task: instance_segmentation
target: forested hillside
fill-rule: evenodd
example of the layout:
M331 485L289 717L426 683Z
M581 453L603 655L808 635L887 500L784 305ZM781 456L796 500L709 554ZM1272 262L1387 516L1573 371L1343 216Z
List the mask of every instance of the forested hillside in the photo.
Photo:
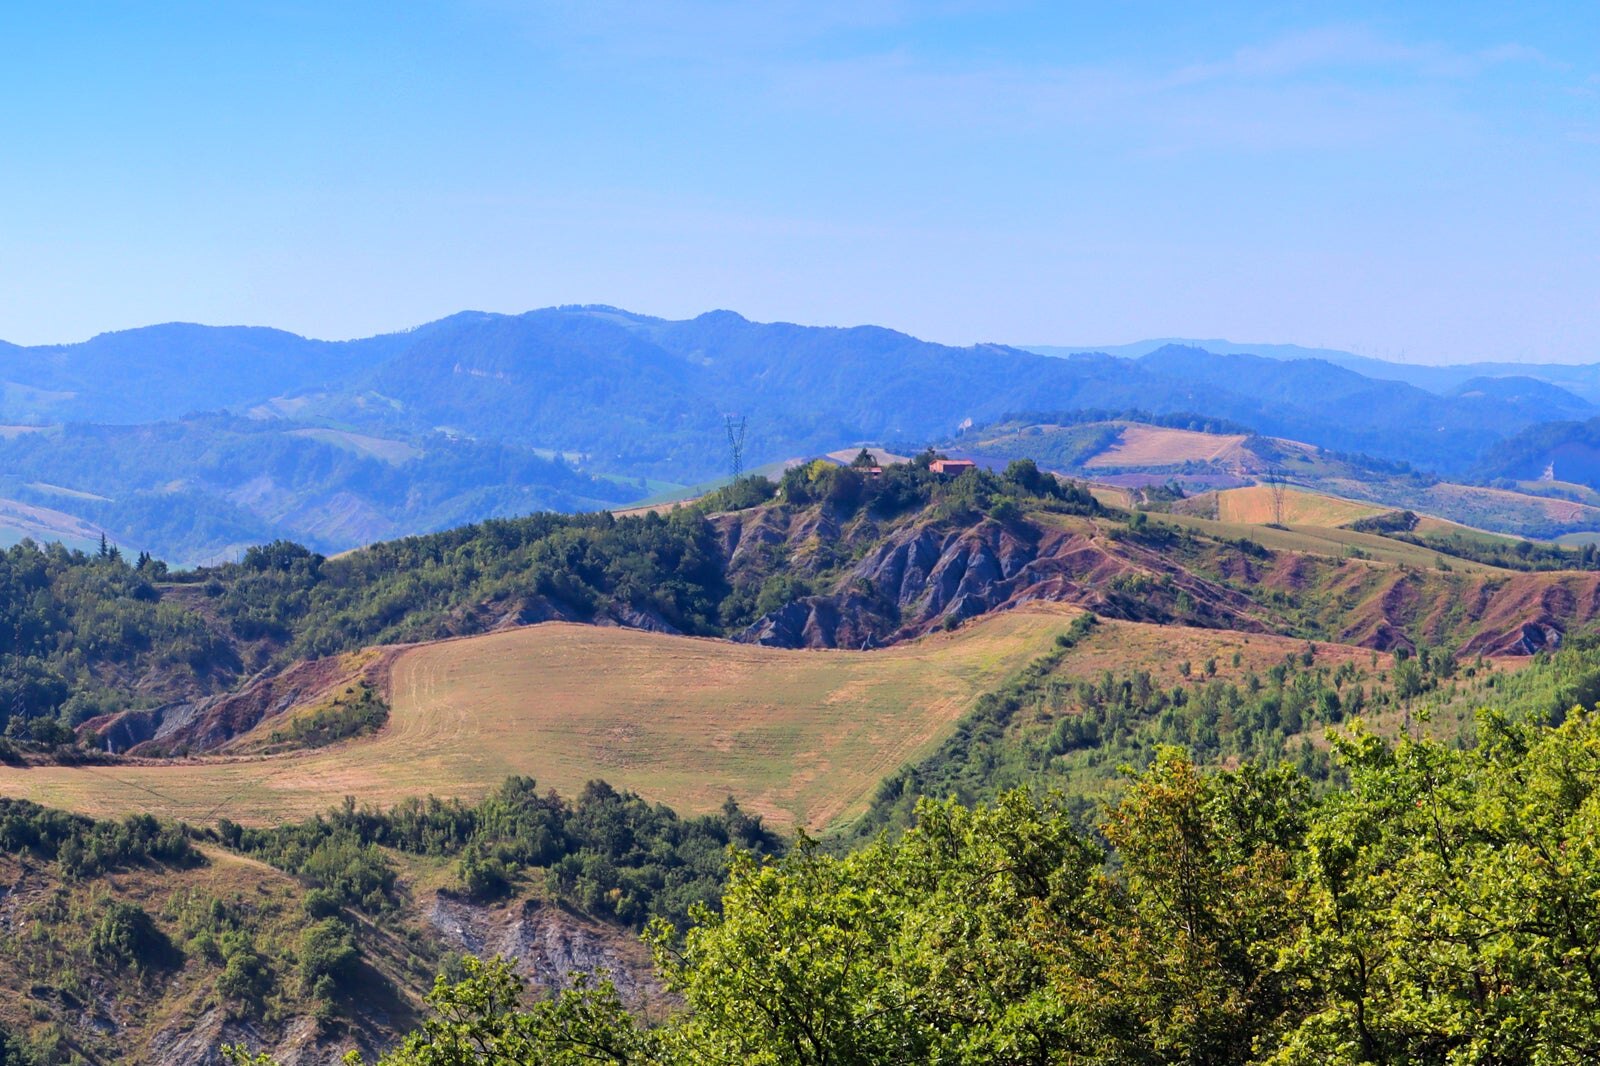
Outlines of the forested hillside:
M1554 482L1600 487L1600 418L1587 421L1557 421L1528 428L1499 444L1485 454L1475 474L1485 480L1532 481L1549 475Z
M1594 806L1600 723L1584 712L1555 727L1488 714L1472 749L1408 738L1389 743L1357 727L1335 742L1342 787L1323 792L1294 770L1253 765L1207 773L1168 747L1086 831L1059 797L1016 791L971 811L954 802L923 804L915 828L838 858L805 841L776 863L745 856L734 861L720 912L702 908L687 934L661 922L650 930L660 975L682 1005L664 1020L631 1014L604 980L538 1003L522 999L519 980L498 961L469 965L461 983L440 982L430 1000L437 1016L382 1062L395 1066L457 1062L714 1063L936 1062L1128 1064L1584 1063L1600 1053L1600 989L1596 988Z
M103 334L81 343L22 347L0 343L0 381L4 381L3 419L14 422L97 422L123 424L164 420L264 399L292 391L352 379L398 350L400 338L378 337L359 342L337 343L312 340L276 329L171 323Z
M19 731L31 720L79 722L99 714L224 692L258 670L374 645L433 639L553 618L616 623L700 635L735 634L811 591L783 569L787 552L775 544L760 552L754 536L737 562L711 514L724 507L755 507L765 513L776 486L755 477L671 515L618 519L607 513L567 516L551 513L465 526L443 533L388 542L333 559L286 540L252 548L236 563L181 573L145 556L130 559L110 546L90 554L23 543L0 555L0 607L9 613L0 718L16 720ZM988 512L1020 517L1022 506L1091 514L1100 509L1087 494L1022 464L1007 476L976 474L950 481L928 470L926 459L869 482L853 471L824 464L793 472L780 510L830 522L855 517L869 536L879 523L908 524L923 516L951 529L982 521ZM828 548L805 568L819 587L839 579L850 558L830 556Z
M998 474L939 475L925 456L875 475L823 462L789 471L778 486L756 477L665 516L557 515L498 520L381 544L331 559L288 540L249 549L238 563L179 573L148 557L20 545L0 556L10 615L1 713L18 739L54 743L57 728L118 712L154 710L115 732L122 746L173 734L204 717L199 701L224 698L250 676L377 645L433 640L551 619L611 624L791 647L871 647L902 640L1035 599L1079 605L1111 618L1280 634L1394 651L1446 645L1461 655L1529 654L1594 619L1596 573L1533 572L1555 562L1533 552L1489 554L1464 541L1458 557L1444 540L1413 548L1404 530L1351 543L1389 544L1400 564L1326 552L1288 532L1275 549L1247 538L1105 509L1080 487L1045 475L1025 460ZM252 726L276 696L246 716ZM335 665L331 677L357 676Z
M570 799L537 790L532 780L515 778L475 805L421 798L388 811L350 805L303 823L262 830L243 829L225 817L206 827L179 826L143 816L100 822L0 799L0 1061L9 1066L138 1061L216 1063L224 1043L243 1039L321 1061L337 1060L345 1048L382 1049L420 1020L420 999L437 973L462 974L464 956L491 934L519 947L523 975L550 992L565 986L575 966L608 968L634 1007L650 1007L661 994L631 933L653 918L685 926L690 909L718 902L730 845L756 857L781 853L785 843L730 801L718 815L687 819L597 782Z
M493 1062L496 1053L506 1061L651 1063L864 1061L1240 1063L1585 1062L1596 1004L1588 979L1593 788L1600 722L1571 708L1598 696L1593 641L1576 641L1479 693L1495 708L1459 741L1418 739L1460 665L1385 663L1417 715L1395 742L1346 720L1299 770L1239 732L1207 747L1206 713L1263 729L1262 713L1326 717L1330 691L1348 715L1384 714L1369 679L1325 669L1314 651L1242 689L1260 693L1177 717L1121 681L1065 688L1035 663L972 720L985 723L1002 704L1030 718L1052 691L1078 704L1049 711L1062 743L1006 755L983 724L968 732L971 778L924 778L929 798L891 832L785 843L730 802L719 815L689 820L598 783L565 801L513 779L478 804L423 799L380 811L353 802L305 823L250 830L228 820L186 829L143 817L97 823L10 801L0 805L1 1031L13 1062L121 1061L133 1048L158 1061L212 1061L224 1042L327 1061L355 1046L375 1058L407 1026L424 1025L389 1063ZM1102 789L1054 772L1048 751L1099 753ZM656 973L596 921L651 931ZM516 971L468 957L503 952L521 959ZM414 998L440 972L427 1022ZM1088 620L1064 635L1065 649L1094 627ZM1022 768L1033 792L1004 791ZM1127 747L1122 722L1149 738ZM572 967L608 970L585 982Z
M997 473L939 474L927 453L908 465L797 466L777 484L753 477L665 516L539 515L384 543L334 559L281 540L219 567L180 573L151 558L20 545L3 554L9 773L48 761L101 760L81 772L117 775L119 757L73 749L67 727L98 713L230 695L244 680L366 647L563 618L821 648L899 641L1041 597L1079 605L1044 651L977 700L938 747L887 774L866 814L820 840L780 838L734 803L690 818L597 783L563 801L516 778L478 802L421 798L379 811L359 798L305 823L247 826L222 807L189 829L144 817L100 824L11 802L0 813L0 958L0 1027L17 1062L54 1065L134 1046L159 1062L204 1061L226 1042L324 1061L353 1046L375 1059L419 1023L393 1064L475 1061L627 1062L1582 1062L1589 1054L1587 849L1595 723L1595 644L1585 636L1600 577L1488 566L1425 552L1414 565L1211 536L1160 514L1114 510L1024 461ZM624 932L648 925L656 953L653 974ZM431 1022L416 998L439 972ZM519 957L518 972L468 955ZM1074 658L1118 625L1106 648Z
M512 445L428 434L411 442L213 414L144 426L76 425L0 438L0 496L43 507L66 508L106 531L128 552L148 551L173 563L213 563L255 544L286 537L329 552L396 536L444 529L487 518L550 510L572 513L637 498L647 490L644 482L601 479L581 472L562 459Z

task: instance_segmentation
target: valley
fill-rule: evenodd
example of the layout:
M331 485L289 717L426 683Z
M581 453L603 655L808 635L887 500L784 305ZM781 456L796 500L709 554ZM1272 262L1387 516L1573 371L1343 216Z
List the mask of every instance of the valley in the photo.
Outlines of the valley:
M507 952L542 997L597 965L612 972L623 1008L644 1017L678 1018L636 930L654 916L686 927L697 904L722 902L729 844L777 860L802 830L838 857L916 837L922 803L952 797L981 813L1016 787L1059 790L1061 824L1082 832L1134 795L1167 752L1183 750L1211 775L1276 764L1321 797L1347 773L1337 738L1368 730L1382 743L1471 744L1485 705L1541 722L1600 691L1585 651L1600 610L1600 570L1573 569L1591 557L1279 482L1206 489L1193 495L1056 478L1027 459L947 473L931 457L843 452L705 490L695 502L613 513L498 519L325 556L287 540L250 547L235 561L188 571L118 552L18 544L0 555L5 631L14 634L0 706L7 716L0 784L0 932L0 958L0 1026L40 1061L109 1061L125 1047L158 1062L213 1061L220 1043L238 1040L291 1060L331 1062L352 1046L379 1053L428 1016L423 996L434 973L471 977L465 953ZM1244 463L1250 437L1152 426L1118 456L1122 462Z

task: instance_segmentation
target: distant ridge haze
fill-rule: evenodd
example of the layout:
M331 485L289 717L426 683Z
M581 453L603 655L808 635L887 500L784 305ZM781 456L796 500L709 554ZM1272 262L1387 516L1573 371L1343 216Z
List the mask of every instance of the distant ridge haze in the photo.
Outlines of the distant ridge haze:
M1600 367L1428 368L1381 363L1342 353L1266 345L1246 354L1172 344L1062 358L997 343L951 347L878 326L824 327L755 322L726 309L676 321L602 305L547 307L517 315L466 311L398 333L330 343L264 327L212 327L173 323L100 335L80 344L0 349L0 423L62 427L0 440L0 497L53 509L108 530L123 543L185 560L279 535L325 550L536 508L591 509L717 478L728 472L727 413L747 418L746 468L873 443L908 453L1010 415L1096 411L1202 415L1281 437L1455 476L1477 469L1492 446L1531 426L1600 416Z
M1136 360L1170 345L1193 348L1219 355L1247 354L1284 361L1318 359L1381 380L1400 381L1444 395L1475 379L1517 377L1533 379L1555 385L1592 402L1600 403L1600 362L1544 362L1488 361L1433 364L1386 360L1337 349L1278 343L1242 343L1217 339L1157 338L1116 345L1088 346L1020 345L1024 350L1055 357L1100 353Z

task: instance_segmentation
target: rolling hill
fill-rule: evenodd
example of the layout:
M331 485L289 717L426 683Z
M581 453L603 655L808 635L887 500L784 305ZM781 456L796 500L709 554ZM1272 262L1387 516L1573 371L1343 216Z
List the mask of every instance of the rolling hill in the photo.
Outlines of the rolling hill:
M877 327L829 328L753 322L725 310L675 322L598 305L506 315L466 312L401 333L333 344L266 329L166 325L103 335L81 344L0 350L0 419L14 427L0 442L0 499L60 511L130 549L182 560L214 559L249 543L286 535L332 552L380 538L542 507L574 510L652 497L720 477L727 471L726 413L748 419L747 467L874 443L905 452L1014 412L1135 408L1166 416L1189 412L1243 429L1457 476L1476 468L1486 450L1528 426L1593 415L1591 402L1525 375L1462 378L1446 395L1314 359L1284 360L1166 345L1135 359L1093 354L1054 359L1003 345L945 346ZM385 482L384 464L422 488L414 495ZM558 457L570 470L535 469L530 460ZM48 426L55 444L27 440ZM341 462L331 449L375 465ZM13 538L34 527L8 522Z
M947 441L950 451L995 462L1028 457L1050 468L1112 486L1138 489L1174 480L1190 494L1241 488L1274 476L1300 488L1385 509L1407 509L1436 516L1469 527L1543 539L1600 529L1600 501L1577 487L1566 493L1533 482L1475 485L1452 482L1358 455L1341 454L1302 442L1243 433L1189 428L1183 419L1169 419L1178 425L1156 425L1133 417L1106 419L1097 414L1031 417L1000 422ZM1564 447L1581 448L1567 430L1550 430L1563 436ZM1537 461L1528 457L1519 466L1498 468L1523 472ZM1543 440L1545 431L1530 431L1518 440ZM1551 453L1535 448L1529 454L1542 458Z
M432 794L476 799L513 774L525 774L572 795L591 779L603 778L686 812L715 812L729 795L779 826L803 825L816 830L861 809L881 778L936 743L982 692L1047 648L1072 615L1043 607L1000 615L955 633L939 634L879 652L793 651L620 629L553 623L419 647L399 653L386 680L393 711L379 736L287 756L94 767L37 767L5 774L0 793L103 816L140 808L170 818L206 822L226 807L253 825L308 818L351 795L388 805L408 796Z
M775 827L837 828L862 813L882 779L933 752L977 700L1049 650L1079 611L1036 603L878 651L790 651L629 630L555 623L403 649L385 661L391 716L381 733L314 750L262 757L229 756L124 762L101 766L34 766L0 777L0 794L105 818L135 809L204 825L224 810L249 825L269 825L311 817L353 794L386 807L410 796L433 795L476 801L511 775L527 775L570 796L598 777L688 814L715 813L730 796ZM1198 687L1209 679L1239 681L1304 651L1305 641L1262 634L1103 621L1052 668L1061 678L1097 679L1109 671L1152 670L1158 685ZM1317 660L1331 669L1368 664L1370 649L1319 643ZM1184 676L1179 663L1219 662L1211 675Z
M1183 744L1206 766L1285 760L1316 782L1332 776L1325 732L1359 714L1383 735L1424 727L1447 739L1470 737L1472 708L1509 693L1535 714L1569 705L1571 652L1533 657L1600 621L1600 571L1538 573L1454 557L1391 536L1339 526L1393 513L1292 489L1281 526L1267 526L1259 486L1213 493L1221 517L1110 509L1026 464L947 477L917 462L870 473L822 461L787 470L779 487L749 479L663 516L539 515L373 545L330 560L280 542L200 573L174 574L151 562L22 546L0 555L0 626L17 641L0 664L0 712L11 712L0 779L0 821L16 852L0 856L0 927L28 932L0 938L0 1028L62 1055L107 1059L130 1047L155 1062L199 1061L224 1038L329 1061L338 1042L380 1048L417 1017L419 992L462 951L511 953L540 990L556 989L575 967L606 966L633 1004L655 994L624 929L719 898L729 843L767 855L782 846L763 824L827 831L837 848L905 827L922 795L984 802L1009 785L1063 786L1080 815L1125 788L1119 765L1146 766L1162 745ZM1153 426L1125 441L1124 458L1217 462L1258 446L1253 438ZM128 693L146 703L82 722L86 751L59 724ZM337 726L340 708L383 714L310 739L294 727L316 717ZM94 824L30 806L20 798L115 819ZM133 740L169 757L102 753ZM381 463L369 441L339 438Z
M1535 651L1596 618L1595 572L1529 572L1594 563L1593 553L1530 546L1416 518L1368 531L1335 526L1361 512L1323 497L1294 495L1281 530L1260 525L1260 501L1221 522L1216 496L1175 501L1170 515L1107 511L1080 487L1062 485L1029 467L949 478L915 465L891 466L876 480L821 462L786 473L777 498L770 482L750 481L663 516L539 515L384 543L328 559L286 542L249 550L240 562L178 575L149 562L18 546L0 558L0 585L10 590L2 623L19 638L6 655L0 717L88 721L120 751L148 744L161 751L209 750L286 706L283 692L240 690L247 682L371 646L424 642L553 620L605 624L784 648L863 649L895 645L989 614L1043 601L1084 608L1110 619L1278 634L1385 650L1445 644L1473 655Z

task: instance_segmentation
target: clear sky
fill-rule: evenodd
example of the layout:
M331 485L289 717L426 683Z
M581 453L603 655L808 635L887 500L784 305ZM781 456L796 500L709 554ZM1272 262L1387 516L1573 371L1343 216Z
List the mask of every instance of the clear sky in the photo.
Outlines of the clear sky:
M113 2L0 4L0 337L21 343L77 340L105 330L169 320L266 324L333 339L398 329L468 308L514 312L558 303L602 302L675 318L722 306L756 318L823 324L879 323L945 342L1096 344L1175 335L1324 345L1419 362L1489 358L1600 361L1600 3L1208 4L740 0L735 3L481 0Z

